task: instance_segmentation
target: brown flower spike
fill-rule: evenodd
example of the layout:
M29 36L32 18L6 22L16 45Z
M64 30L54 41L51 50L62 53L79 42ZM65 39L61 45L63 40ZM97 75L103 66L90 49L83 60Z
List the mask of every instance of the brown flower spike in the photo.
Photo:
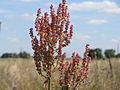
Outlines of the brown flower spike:
M63 87L68 87L66 88L71 87L72 87L72 90L76 89L77 87L83 83L84 83L85 80L88 76L88 66L91 59L92 58L88 56L90 49L88 48L89 44L87 44L86 47L86 51L85 51L83 60L79 60L81 59L79 55L77 54L75 54L75 51L72 55L72 62L70 62L66 61L61 63L60 68L61 69L59 69L61 73L60 74L60 85Z
M50 16L46 11L42 17L41 14L41 9L38 9L37 13L37 17L35 21L35 27L37 32L37 36L34 36L33 32L33 28L30 29L30 35L32 39L32 48L34 51L34 59L37 70L39 74L47 79L49 76L50 78L55 67L56 59L60 59L63 55L62 54L62 48L63 48L70 44L70 39L72 38L73 30L73 25L70 25L70 17L68 11L67 13L68 7L65 3L66 3L66 0L63 0L62 3L60 3L58 7L57 12L54 11L54 8L52 4L50 7Z
M78 54L73 53L72 58L73 61L71 62L65 62L64 60L66 56L66 53L62 53L62 49L70 44L70 41L73 35L73 25L70 25L70 16L68 12L68 7L66 4L66 0L62 0L62 4L61 2L58 7L56 13L52 4L50 7L50 13L49 15L46 11L42 17L41 12L41 7L37 12L37 16L35 22L35 28L37 33L36 37L33 33L33 28L30 28L30 36L32 40L31 39L32 47L33 51L34 49L34 59L36 67L36 69L40 75L46 79L44 83L46 84L44 86L48 88L48 90L52 89L51 88L50 85L51 87L50 81L51 83L51 77L54 72L55 72L56 68L60 70L60 84L62 87L67 86L67 87L70 85L75 88L83 82L84 82L84 79L87 78L88 65L89 63L90 57L88 57L89 50L91 50L87 47L89 46L87 43L86 47L86 51L84 55L84 58L82 62L82 66L81 67L79 66L80 62L80 58Z

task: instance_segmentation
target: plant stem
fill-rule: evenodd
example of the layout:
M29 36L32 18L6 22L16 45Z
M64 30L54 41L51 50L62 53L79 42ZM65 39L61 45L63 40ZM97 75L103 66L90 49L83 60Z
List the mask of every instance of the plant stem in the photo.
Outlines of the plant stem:
M67 86L62 86L62 90L69 90L69 87Z
M51 79L52 78L48 77L48 90L51 90Z
M113 73L111 60L109 57L109 63L111 75L111 77L113 77Z

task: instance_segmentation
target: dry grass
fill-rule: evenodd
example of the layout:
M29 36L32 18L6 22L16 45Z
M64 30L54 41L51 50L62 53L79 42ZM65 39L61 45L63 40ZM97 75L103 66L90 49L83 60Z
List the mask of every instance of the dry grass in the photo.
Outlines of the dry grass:
M24 59L0 59L0 90L44 90L43 87L43 78L41 78L38 74L35 69L34 61L32 59L28 60ZM89 77L86 83L82 85L79 89L80 90L120 90L120 60L116 59L112 59L113 72L113 76L111 76L110 68L109 65L108 60L104 60L94 61L91 62L90 69ZM58 87L58 83L55 78L54 82L54 90L60 90L60 87ZM54 75L57 79L59 74L57 73ZM16 85L17 87L18 88L14 88L13 85Z

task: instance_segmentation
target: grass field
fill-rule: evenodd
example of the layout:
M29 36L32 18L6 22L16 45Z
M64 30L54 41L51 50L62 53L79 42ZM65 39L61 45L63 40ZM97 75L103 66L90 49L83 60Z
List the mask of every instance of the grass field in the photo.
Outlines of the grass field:
M30 60L24 59L0 59L0 90L46 90L43 87L43 78L41 78L38 74L35 69L35 67L33 59L28 59ZM91 62L89 72L89 76L88 80L84 84L80 86L79 90L120 90L120 59L112 59L112 65L113 71L112 69L113 75L112 77L111 75L111 71L109 65L108 60L95 60ZM55 78L53 86L54 90L60 90L60 88ZM55 77L58 77L59 74L56 74Z

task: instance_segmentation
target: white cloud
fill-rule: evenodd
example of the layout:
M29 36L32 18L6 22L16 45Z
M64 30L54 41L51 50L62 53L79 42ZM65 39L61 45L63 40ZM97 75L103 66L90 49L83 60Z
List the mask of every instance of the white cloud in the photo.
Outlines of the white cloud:
M106 9L105 12L113 14L120 14L120 8L115 8L111 9Z
M36 16L34 15L36 14L23 13L19 15L17 15L17 16L13 14L9 14L5 15L5 18L11 18L14 19L12 18L16 19L14 18L19 19L17 18L21 19L22 19L30 21L34 21Z
M79 40L81 41L85 41L91 38L89 35L82 35L84 34L74 32L74 36Z
M120 42L120 38L116 38L116 40L114 37L111 41L114 43L119 43Z
M104 24L109 22L107 20L103 20L93 19L91 20L90 20L86 23L89 24Z
M23 2L34 2L38 0L36 0L20 0Z
M8 18L15 18L16 16L12 14L7 14L3 17Z
M120 14L120 8L117 4L117 3L110 1L94 2L90 1L83 1L85 2L77 3L71 3L69 6L71 10L81 11L85 11L85 10L89 11L93 10L100 11L108 13L116 14Z
M106 39L107 37L104 33L99 36L103 39Z
M19 43L21 41L19 39L15 38L8 37L10 38L6 39L10 42L15 43Z
M90 36L86 35L82 35L78 37L82 40L86 40L92 38Z
M97 32L97 30L93 30L90 32L95 33Z
M21 15L21 16L23 19L33 21L35 19L35 15L34 14L24 13L22 14Z
M84 32L87 34L93 34L97 33L97 30L88 30Z
M5 13L10 12L8 10L0 9L0 13Z

